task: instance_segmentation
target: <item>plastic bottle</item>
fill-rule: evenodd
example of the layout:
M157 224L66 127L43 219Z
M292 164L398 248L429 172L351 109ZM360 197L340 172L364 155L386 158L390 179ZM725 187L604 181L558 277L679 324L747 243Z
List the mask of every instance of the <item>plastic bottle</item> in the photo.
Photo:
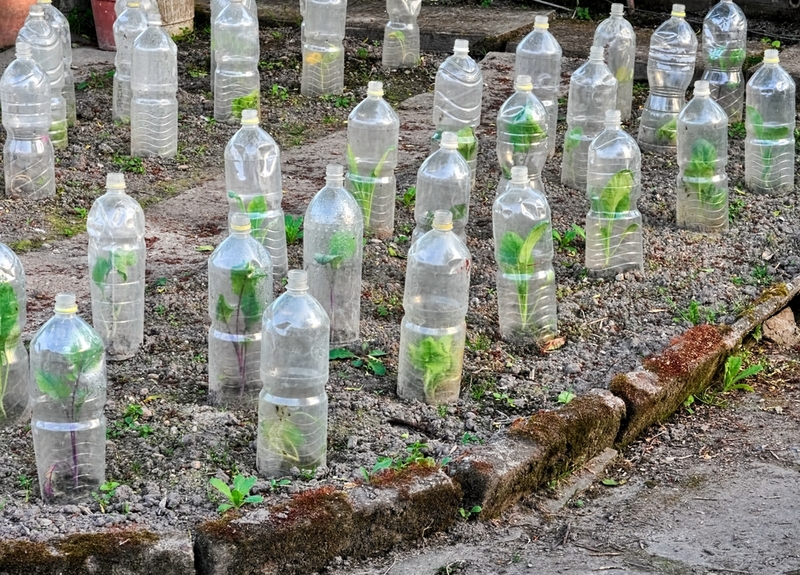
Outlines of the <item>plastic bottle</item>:
M231 0L214 22L215 46L214 117L219 122L238 122L244 109L260 109L260 77L258 67L260 51L258 22L249 12L241 0Z
M677 210L676 221L678 227L702 231L724 231L728 229L728 179L725 171L727 160L728 116L720 106L711 98L708 83L704 81L696 81L693 98L680 113L677 124L677 155L679 170L677 181L676 206Z
M30 45L23 40L16 43L16 60L9 64L0 79L0 105L2 109L2 123L6 130L3 164L6 196L21 197L37 199L55 196L54 150L48 134L51 123L51 86L48 76L33 58Z
M309 293L306 273L301 270L289 270L287 290L270 305L263 317L261 375L263 387L259 397L259 410L257 440L257 468L260 474L267 477L286 476L292 468L311 469L326 465L327 427L327 395L325 389L329 373L329 345L330 325L324 309Z
M63 48L58 31L47 22L44 15L44 6L40 4L35 4L30 7L30 13L18 35L18 39L30 45L33 58L48 75L51 91L51 122L49 130L49 136L54 149L65 149L68 143L67 128L66 101L63 96L64 80L64 71Z
M230 234L214 251L208 261L209 313L211 321L208 337L209 402L213 405L238 406L254 405L261 389L260 371L261 353L261 321L263 313L272 301L273 279L272 263L266 249L251 236L250 219L247 214L237 213L232 216L229 229Z
M314 197L309 204L304 217L303 259L309 282L310 294L322 305L330 320L331 333L330 344L332 348L355 344L359 338L363 236L363 217L359 205L350 193L343 187L344 177L343 166L336 164L326 166L326 184Z
M133 42L147 27L147 18L138 1L131 0L123 12L117 17L113 28L116 48L115 63L115 72L113 80L112 120L130 123L132 93L131 88L131 74Z
M62 47L64 67L64 86L62 92L66 105L66 114L68 126L74 126L76 119L76 107L75 84L74 75L71 69L72 57L71 35L69 22L62 12L52 5L52 0L38 0L37 4L41 4L44 8L45 19L57 32L61 41Z
M21 335L26 323L26 303L25 276L22 264L14 252L6 244L0 243L0 426L16 423L25 411L28 403L28 384L29 380L28 357Z
M547 16L536 16L534 28L518 45L516 51L514 77L521 75L530 75L533 85L533 92L542 104L549 115L548 131L548 140L549 158L555 154L556 144L556 131L558 115L558 102L560 89L562 50L558 42L548 30L549 25Z
M140 8L144 11L146 15L152 13L161 17L157 0L139 0ZM133 0L116 0L115 5L115 13L117 18L118 18Z
M471 255L465 244L452 231L452 214L448 211L440 210L435 213L432 230L420 238L409 250L403 304L406 315L402 318L397 393L403 399L415 399L430 404L453 403L459 399L466 329L465 319L468 303Z
M478 150L478 142L474 131L480 123L483 83L482 70L468 54L468 40L456 39L454 46L454 53L440 65L436 75L432 118L436 131L432 138L432 151L437 150L442 133L447 131L456 133L459 139L458 144L459 151L470 167L471 181L474 185Z
M623 4L611 4L611 16L597 25L594 37L594 45L606 48L605 58L608 66L618 83L617 87L616 106L620 112L623 120L628 120L631 116L633 82L636 50L636 36L632 26L623 16L624 10Z
M712 8L704 19L702 33L702 51L705 63L702 79L708 81L713 99L726 111L731 122L741 121L744 91L742 66L746 56L747 20L741 9L731 0L722 0Z
M161 27L161 19L151 14L148 18L148 28L138 36L134 42L132 57L131 82L132 93L131 112L131 155L143 157L153 156L174 157L177 152L178 131L177 76L177 47L169 36Z
M641 153L633 137L621 128L621 115L619 110L608 110L606 114L605 129L591 144L588 151L587 192L590 208L586 218L586 240L585 265L591 275L614 275L630 270L643 270L642 217L635 205L641 194Z
M378 81L370 81L367 90L367 97L352 110L348 119L347 146L346 153L348 168L345 178L345 186L355 198L362 210L365 229L382 236L391 235L394 225L394 213L396 189L396 182L394 171L397 164L397 155L399 136L399 118L389 103L383 99L383 84Z
M603 129L606 110L616 109L616 99L617 81L603 60L603 47L591 46L589 60L574 72L570 79L567 115L567 132L565 133L561 172L561 180L562 184L581 191L586 190L587 160L588 149L591 142Z
M61 293L56 296L55 315L44 324L32 339L30 347L30 403L32 407L31 429L42 500L46 503L63 504L86 501L105 481L106 419L103 412L106 401L106 376L105 355L101 338L85 321L78 317L74 294Z
M548 154L548 127L549 118L545 109L533 93L530 76L522 75L517 77L515 84L515 92L500 108L497 118L497 155L501 170L501 180L497 187L498 196L504 190L511 177L511 171L513 166L526 166L533 187L543 192L545 191L541 173Z
M301 79L301 95L312 97L327 94L341 94L344 84L344 56L343 41L345 33L346 12L347 4L346 0L307 0L303 22L304 36L302 51L303 61Z
M421 6L421 0L387 0L386 5L389 19L385 28L382 55L382 65L391 68L408 68L415 67L419 64L420 56L420 34L417 19Z
M552 263L554 253L552 237L551 211L543 193L531 187L526 166L514 166L511 170L511 180L505 192L497 197L493 206L493 223L495 254L498 270L496 274L498 310L500 329L503 339L519 345L552 339L557 333L556 294L555 276Z
M761 193L790 192L794 189L795 140L794 136L795 124L795 82L779 64L779 54L777 50L765 50L763 66L756 71L747 84L746 93L747 108L746 115L745 166L745 183L750 190Z
M211 0L210 5L210 71L209 75L211 90L213 95L215 88L216 59L215 55L216 47L214 23L224 8L230 4L230 0ZM255 0L244 0L244 6L256 22L258 22L258 14Z
M246 213L250 216L253 237L265 247L270 255L275 276L282 277L286 275L288 263L284 213L281 206L282 196L282 186L280 150L277 144L269 134L259 127L257 110L244 110L242 114L242 126L229 141L224 151L226 184L229 209L229 222L235 213Z
M693 78L697 51L697 38L690 24L685 21L684 5L674 4L672 9L671 18L658 27L651 37L648 59L648 79L650 92L641 117L637 141L641 149L655 152L672 153L676 146L676 127L678 115L685 104L685 94Z
M88 263L91 277L90 288L92 303L93 326L103 340L109 360L116 361L133 357L143 341L143 330L146 252L144 239L145 227L144 213L137 201L126 194L123 173L108 173L107 178L106 193L94 202L87 218L87 231L89 236Z
M466 243L466 227L468 219L471 188L469 166L458 151L458 138L453 132L443 132L441 147L430 155L419 168L417 176L414 215L416 226L412 234L412 244L432 229L436 210L448 210L452 216L450 227L452 231L462 242Z

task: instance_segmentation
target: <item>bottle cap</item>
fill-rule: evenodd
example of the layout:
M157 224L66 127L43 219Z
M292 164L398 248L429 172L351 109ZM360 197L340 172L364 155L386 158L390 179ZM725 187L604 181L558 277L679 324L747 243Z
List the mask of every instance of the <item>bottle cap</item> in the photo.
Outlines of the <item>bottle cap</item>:
M127 3L126 7L133 7L135 8L140 7L140 3L136 0L129 0Z
M248 214L240 213L235 213L231 216L230 225L230 232L251 232L251 222L250 218Z
M454 45L454 54L464 55L468 54L469 48L469 44L468 40L462 39L456 39Z
M27 59L32 57L32 52L30 44L19 39L16 43L15 51L17 59Z
M694 83L694 96L709 96L710 94L709 81L699 80Z
M600 46L591 46L589 59L596 61L604 59L604 51L605 53L604 47Z
M244 125L257 125L259 122L258 115L258 111L254 109L246 109L242 111L241 124Z
M765 50L764 55L763 62L769 64L774 64L779 63L780 59L779 56L779 51L774 49Z
M434 218L432 226L434 229L446 231L452 230L452 213L448 210L436 210L434 214Z
M288 270L288 276L287 289L294 290L307 290L308 286L307 275L306 271L297 269Z
M458 149L458 137L456 133L452 132L442 132L441 138L440 147L447 149Z
M148 26L161 26L162 22L160 14L149 12L147 14L147 22Z
M52 0L37 0L37 3L40 4L52 4Z
M673 17L683 18L686 16L685 11L685 6L682 4L673 4L671 15Z
M367 89L367 96L381 97L384 95L383 84L381 81L369 81Z
M527 166L513 166L511 169L511 182L515 184L527 184L529 180L528 174L528 170Z
M622 16L624 13L624 5L619 3L613 3L611 6L611 15L614 16Z
M44 15L44 7L41 5L37 4L34 4L30 6L30 8L29 15L38 17Z
M125 181L123 173L115 172L117 173L112 172L107 174L106 189L113 190L125 189L126 187Z
M517 90L528 91L532 91L532 83L531 76L527 75L518 75L515 82L515 87Z
M76 313L78 310L76 303L75 293L60 293L56 295L54 311L57 313L62 313L66 314L71 313Z
M548 16L539 16L535 16L535 21L534 28L541 29L545 29L545 30L549 28Z
M618 127L621 123L621 114L620 110L616 109L606 110L605 115L605 123L608 127L610 125Z
M340 164L330 164L326 166L326 178L343 178L344 172L343 166Z

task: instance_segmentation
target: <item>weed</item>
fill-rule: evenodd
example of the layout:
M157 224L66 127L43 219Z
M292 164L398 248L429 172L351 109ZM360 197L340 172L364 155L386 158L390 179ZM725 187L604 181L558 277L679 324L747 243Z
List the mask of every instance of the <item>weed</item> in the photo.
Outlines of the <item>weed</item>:
M270 92L271 96L278 99L285 102L288 98L288 90L284 87L276 83L273 83Z
M249 495L250 491L257 479L255 476L247 477L237 474L234 478L231 486L227 485L219 479L215 477L209 480L209 484L225 497L228 503L223 503L218 506L217 510L221 515L232 508L238 509L245 504L254 504L263 502L263 497L259 495Z
M410 207L414 205L416 196L416 188L417 187L413 186L409 187L402 197L402 202L405 207Z
M17 481L18 485L25 493L25 497L24 501L27 503L29 501L32 489L33 479L24 474L20 474Z
M441 418L445 418L447 415L447 406L444 404L442 404L437 407L437 413Z
M778 40L773 40L767 37L763 37L760 42L768 48L777 49L781 48L781 42Z
M386 375L386 368L383 362L380 358L386 355L385 351L378 349L374 349L370 350L368 344L364 343L361 348L361 356L357 355L349 350L344 348L335 348L330 350L329 355L329 360L350 359L353 367L359 368L363 367L368 371L376 375L381 376Z
M683 403L683 405L686 409L689 414L692 415L694 414L694 410L690 406L693 405L695 401L695 397L693 395L689 395Z
M106 87L107 81L112 79L115 73L115 70L110 70L102 75L95 72L91 72L89 79L75 84L75 89L80 91L85 90L88 88L93 89L101 89Z
M757 363L742 370L743 357L739 355L732 355L726 360L722 393L726 393L735 390L742 390L750 392L754 391L751 386L740 382L748 377L756 374L763 370L763 364Z
M591 15L588 7L576 7L575 12L575 18L579 20L588 21L592 21Z
M187 67L187 73L193 78L202 78L208 76L208 71L202 68L196 67Z
M176 43L193 43L196 38L195 33L193 29L185 28L181 28L178 34L172 35L172 40Z
M465 432L460 440L462 445L478 444L482 444L485 442L476 435L469 432Z
M143 162L141 158L115 154L111 160L119 167L122 172L128 172L140 174L144 174L145 170Z
M369 55L369 53L367 49L363 47L359 47L356 52L356 57L363 60L367 59Z
M571 402L577 395L568 390L566 390L559 393L557 397L557 402L561 404L567 404Z
M740 217L741 213L745 206L745 202L741 198L737 198L730 201L729 206L729 221L733 222Z
M633 82L633 97L644 97L648 95L649 91L649 84L646 82Z
M572 256L576 255L577 249L572 243L579 237L585 240L586 237L584 228L576 224L572 224L571 228L565 231L562 236L555 228L552 232L552 236L557 248L565 251Z
M382 304L381 304L377 306L376 310L379 317L388 317L389 313L389 310L386 305Z
M473 339L467 340L466 345L467 349L475 352L478 351L486 351L490 349L491 345L491 339L486 335L482 333L478 333Z
M75 206L77 207L73 207L74 212L82 219L86 220L88 215L88 211L85 207Z
M289 214L285 214L284 219L287 244L291 245L303 238L303 233L302 229L303 221L303 216L293 216Z
M76 7L70 10L66 17L68 21L71 32L88 39L96 36L93 14L91 8L87 7Z
M131 430L137 432L140 437L147 437L155 431L148 425L139 423L139 419L143 414L143 410L142 406L135 404L129 404L126 408L121 421L114 421L108 426L107 433L107 437L112 438L120 437L126 431Z
M482 510L482 506L476 505L468 510L463 507L459 509L459 513L461 517L465 520L469 520L471 516L479 514Z
M728 129L728 134L730 138L743 139L746 135L746 130L744 122L740 121L741 122L733 122L729 124Z
M756 264L751 272L751 276L753 277L757 284L767 284L771 282L772 276L767 265L765 264Z
M686 321L695 326L700 324L702 320L701 318L700 305L696 300L692 299L685 310L675 309L679 316L672 319L676 322Z
M315 478L316 472L316 468L309 468L307 469L301 469L299 472L299 478L305 481L309 481Z
M285 487L291 484L291 480L287 479L282 479L278 480L274 479L270 479L269 487L272 492L281 487Z
M507 393L493 392L492 396L493 396L494 400L498 402L504 402L507 406L512 408L516 408L514 399L510 397Z
M92 492L91 495L94 500L99 504L101 512L104 514L115 494L116 490L120 486L119 482L107 481L99 486L99 492Z
M272 38L276 40L276 41L280 41L284 39L284 33L278 30L273 30L271 33Z
M412 465L416 465L428 467L433 467L437 465L435 460L432 456L425 455L424 451L428 449L428 444L417 441L408 445L406 448L408 455L401 459L396 460L390 457L384 456L379 456L371 471L367 471L364 467L360 467L359 471L365 481L369 482L374 476L383 471L388 469L399 470L406 469ZM445 458L438 464L443 466L450 462L450 458Z

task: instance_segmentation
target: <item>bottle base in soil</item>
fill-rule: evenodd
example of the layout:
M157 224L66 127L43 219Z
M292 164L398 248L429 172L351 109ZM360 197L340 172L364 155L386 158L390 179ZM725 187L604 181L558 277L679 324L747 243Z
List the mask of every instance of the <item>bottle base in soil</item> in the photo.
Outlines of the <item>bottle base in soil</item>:
M601 218L589 213L586 218L586 238L585 265L589 274L593 277L613 277L620 273L633 270L643 271L643 255L642 222L641 214L637 212L632 212L627 217L617 218Z
M687 184L679 177L676 194L676 224L679 228L704 232L720 232L727 231L729 226L728 209L728 198L727 177L723 176L715 181L706 182L701 185L713 186L713 190L704 192L705 199L701 200L696 184Z
M29 377L27 353L21 340L16 346L6 349L5 355L0 364L0 386L4 390L0 400L2 407L0 413L0 427L7 425L12 425L20 422L28 410L28 381Z
M241 335L220 332L211 328L208 337L208 367L209 381L208 400L209 404L218 406L255 405L262 388L260 376L261 352L261 333Z
M795 179L794 168L794 151L795 145L793 139L784 144L777 144L761 145L749 138L745 142L745 185L750 191L760 194L781 194L793 191Z
M496 276L499 325L502 339L516 345L538 344L557 336L557 313L555 275L550 265L532 274L514 275L498 272Z
M382 66L397 69L418 67L420 59L420 41L419 28L415 25L407 23L389 22L385 28L382 52Z
M51 144L43 137L35 140L27 140L7 139L4 146L4 162L5 192L8 197L15 198L41 199L54 196L56 192L54 168L54 155Z

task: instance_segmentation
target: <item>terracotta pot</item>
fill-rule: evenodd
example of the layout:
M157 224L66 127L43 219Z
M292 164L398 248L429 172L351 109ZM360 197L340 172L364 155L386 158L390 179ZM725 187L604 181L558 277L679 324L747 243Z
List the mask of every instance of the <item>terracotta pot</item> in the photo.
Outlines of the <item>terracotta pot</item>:
M103 50L115 51L115 43L113 31L113 26L116 18L115 7L115 0L91 0L91 2L99 48Z
M36 0L0 0L0 15L2 15L2 24L0 24L0 48L15 45L17 35L23 24L29 12L30 6L36 3Z

